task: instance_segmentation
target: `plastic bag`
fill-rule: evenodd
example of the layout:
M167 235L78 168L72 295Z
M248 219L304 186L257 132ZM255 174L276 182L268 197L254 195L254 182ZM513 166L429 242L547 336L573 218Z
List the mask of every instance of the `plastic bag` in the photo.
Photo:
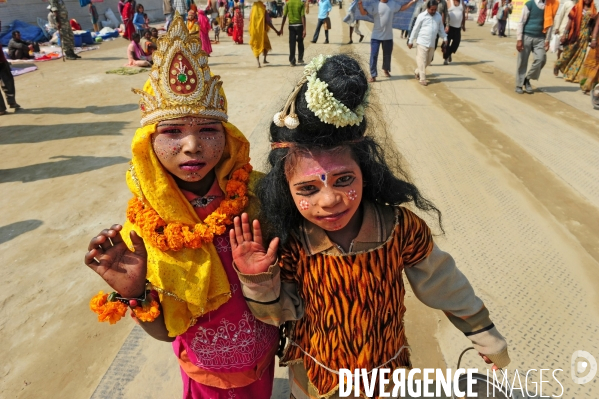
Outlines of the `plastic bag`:
M560 37L558 34L554 34L551 39L549 48L550 52L555 53L557 52L560 46Z

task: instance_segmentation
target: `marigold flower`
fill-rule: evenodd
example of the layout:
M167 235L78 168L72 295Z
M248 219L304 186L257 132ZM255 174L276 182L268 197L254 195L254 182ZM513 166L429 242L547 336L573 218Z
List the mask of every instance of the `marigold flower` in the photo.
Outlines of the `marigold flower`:
M141 307L136 307L134 311L135 315L137 319L143 322L153 322L160 314L159 305L157 301L152 300L150 305L145 306Z
M111 324L115 324L117 322L126 314L127 306L118 300L114 302L107 302L105 305L102 313L98 315L98 320L101 322L107 321Z

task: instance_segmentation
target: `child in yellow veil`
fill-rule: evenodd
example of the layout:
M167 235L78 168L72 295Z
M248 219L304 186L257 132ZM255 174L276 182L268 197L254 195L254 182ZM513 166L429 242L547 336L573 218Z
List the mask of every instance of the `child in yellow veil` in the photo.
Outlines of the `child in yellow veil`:
M240 131L228 121L226 99L219 76L212 75L197 35L190 35L181 16L176 16L167 33L159 39L153 68L143 90L133 90L140 95L141 125L133 138L131 167L127 173L127 183L133 195L127 209L127 223L103 231L91 241L84 261L116 291L110 294L101 292L92 299L90 306L100 320L115 323L124 315L128 307L143 329L156 339L172 342L182 370L184 398L270 398L274 375L274 356L278 346L278 329L254 318L245 302L233 264L227 231L234 218L244 212L252 213L257 206L252 189L256 176L249 163L249 143Z

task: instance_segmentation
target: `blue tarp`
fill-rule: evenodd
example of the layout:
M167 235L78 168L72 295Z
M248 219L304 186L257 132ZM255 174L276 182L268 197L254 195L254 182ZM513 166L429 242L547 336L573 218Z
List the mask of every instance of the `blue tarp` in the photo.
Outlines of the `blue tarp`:
M409 30L414 10L417 4L415 3L406 10L395 14L393 22L393 29ZM354 0L350 6L348 12L353 15L353 19L367 21L373 23L373 18L369 15L361 15L361 14L357 5L357 0ZM363 7L366 8L370 4L378 4L379 0L363 0ZM406 4L410 0L389 0L392 1L396 1L402 5ZM351 16L345 16L344 21L349 23L351 20Z
M12 37L12 32L16 30L20 31L22 39L27 41L34 42L46 42L47 39L42 30L38 26L29 24L19 20L15 20L11 25L10 30L0 36L0 42L3 46L7 46L9 42Z

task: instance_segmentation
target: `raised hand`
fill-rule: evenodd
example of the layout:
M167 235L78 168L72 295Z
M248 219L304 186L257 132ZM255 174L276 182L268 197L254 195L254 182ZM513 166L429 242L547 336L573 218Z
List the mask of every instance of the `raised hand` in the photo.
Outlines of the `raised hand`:
M131 230L130 236L135 252L130 251L121 236L122 225L114 225L109 229L105 229L90 241L85 258L85 264L97 273L117 292L123 297L130 298L143 296L145 286L147 266L147 252L142 238Z
M250 226L248 214L244 213L239 217L235 217L234 222L234 228L230 230L230 237L233 259L240 272L246 274L254 274L266 272L270 266L274 264L276 260L276 256L279 239L275 238L271 241L267 249L264 249L260 224L257 220L254 220L252 225L254 232L253 236Z

